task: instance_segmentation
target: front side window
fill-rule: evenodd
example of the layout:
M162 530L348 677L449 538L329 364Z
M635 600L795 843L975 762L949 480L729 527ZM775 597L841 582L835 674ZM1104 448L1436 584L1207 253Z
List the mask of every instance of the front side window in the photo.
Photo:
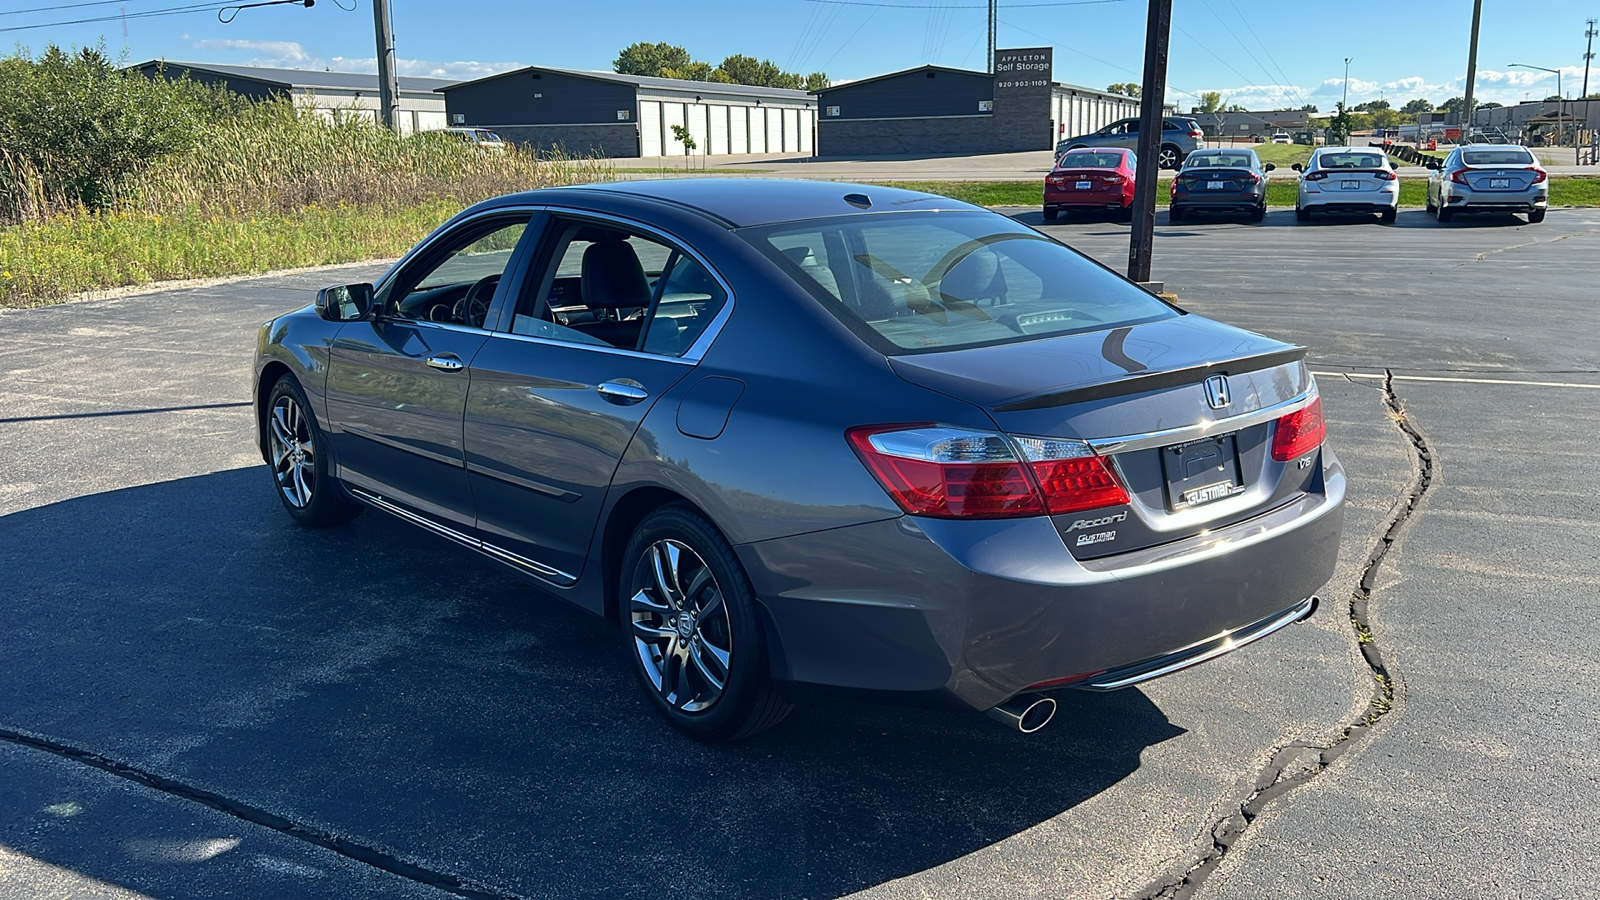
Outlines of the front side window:
M400 274L387 302L391 313L398 318L430 321L479 328L483 327L491 299L527 226L527 216L520 215L512 219L499 218L485 223L470 224L440 241L437 250L431 250Z
M1040 234L993 214L896 214L847 217L745 230L742 234L865 341L887 355L955 349L1112 328L1173 317L1179 313L1088 258Z

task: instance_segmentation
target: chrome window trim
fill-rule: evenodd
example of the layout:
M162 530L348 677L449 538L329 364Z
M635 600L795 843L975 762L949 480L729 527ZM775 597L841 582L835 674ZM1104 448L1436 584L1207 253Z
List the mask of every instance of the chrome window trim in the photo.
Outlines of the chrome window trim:
M1258 410L1223 419L1154 432L1122 436L1087 439L1087 443L1101 456L1125 452L1163 447L1201 438L1218 433L1228 433L1277 419L1307 406L1320 395L1313 379L1307 390L1290 400Z
M698 356L692 359L687 356L675 357L586 343L567 341L497 331L489 333L492 338L501 338L547 346L579 349L634 358L677 363L692 367L701 360Z
M480 540L404 508L370 491L360 488L350 487L349 492L359 500L471 549L500 562L512 565L556 587L569 587L577 582L577 577L568 573Z
M394 263L374 285L374 296L389 288L396 275L415 258L429 249L447 233L455 231L460 225L483 218L514 213L529 213L529 223L545 207L528 205L515 205L495 208L483 211L470 219L460 218L460 213L443 223L421 241L416 244ZM399 321L423 321L402 319Z

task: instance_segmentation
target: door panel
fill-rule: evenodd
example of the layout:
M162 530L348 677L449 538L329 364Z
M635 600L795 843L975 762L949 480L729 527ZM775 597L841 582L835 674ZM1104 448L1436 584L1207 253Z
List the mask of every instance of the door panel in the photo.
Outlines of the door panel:
M612 476L632 436L650 407L692 368L690 364L671 359L497 333L482 349L474 362L464 426L466 473L476 502L478 535L486 542L556 571L546 579L567 584L580 573ZM632 403L610 400L598 390L607 382L643 389L647 397Z

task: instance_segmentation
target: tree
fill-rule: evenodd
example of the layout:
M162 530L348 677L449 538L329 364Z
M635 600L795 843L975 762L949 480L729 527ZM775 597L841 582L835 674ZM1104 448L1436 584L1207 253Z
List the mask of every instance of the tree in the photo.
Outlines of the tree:
M1437 108L1437 112L1451 113L1460 112L1465 102L1463 97L1457 96L1447 100Z
M1413 115L1426 112L1432 112L1434 108L1432 102L1426 99L1418 98L1408 102L1402 107L1401 112L1406 114Z
M1559 95L1551 95L1544 98L1544 102L1559 102L1564 99Z
M1354 118L1341 101L1336 108L1336 114L1330 121L1328 131L1328 140L1330 144L1341 145L1347 143L1350 134L1355 128Z
M1130 82L1126 83L1114 83L1108 86L1107 92L1113 94L1135 98L1140 98L1142 95L1142 90L1139 84Z
M1315 104L1308 103L1299 108L1301 110L1310 113L1316 113L1320 111Z
M828 76L821 72L813 72L806 76L803 83L803 89L813 92L823 90L831 86L831 81Z
M613 64L613 70L620 74L656 77L674 77L663 74L670 70L680 70L692 64L692 57L685 48L664 43L637 42L623 49Z
M1393 128L1402 122L1402 114L1392 109L1386 108L1373 111L1370 116L1372 128Z
M726 78L718 77L718 71L709 64L701 61L691 61L681 66L663 69L658 77L691 81L710 82L720 81L727 82Z
M1503 104L1491 101L1477 104L1478 109L1482 109L1503 108Z
M1356 111L1365 112L1374 112L1380 110L1387 110L1391 109L1391 105L1387 101L1381 100L1368 101L1358 104L1352 108Z
M679 124L674 124L669 127L676 140L680 142L684 149L686 168L688 164L690 153L697 148L697 143L686 126Z
M1222 96L1219 92L1209 91L1201 94L1201 105L1195 110L1202 113L1216 113L1222 108Z

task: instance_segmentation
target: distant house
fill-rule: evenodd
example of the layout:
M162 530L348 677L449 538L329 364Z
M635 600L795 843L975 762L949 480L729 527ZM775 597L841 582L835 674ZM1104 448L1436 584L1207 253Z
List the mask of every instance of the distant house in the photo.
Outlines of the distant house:
M196 82L222 86L233 92L256 99L287 98L304 107L315 109L329 115L358 115L376 122L379 116L379 89L377 75L369 74L153 60L129 68L150 77L180 78L186 75ZM448 79L399 77L399 122L401 134L446 128L445 101L436 91L457 83Z
M673 131L673 125L685 128L693 143L692 155L812 153L817 103L806 91L533 66L440 88L451 126L489 127L508 140L538 148L560 148L571 153L619 157L683 156L686 148Z
M1281 109L1279 110L1219 112L1215 113L1191 113L1187 116L1197 121L1208 137L1219 138L1247 138L1251 135L1268 136L1274 132L1305 130L1309 125L1313 114L1306 110L1296 109Z

